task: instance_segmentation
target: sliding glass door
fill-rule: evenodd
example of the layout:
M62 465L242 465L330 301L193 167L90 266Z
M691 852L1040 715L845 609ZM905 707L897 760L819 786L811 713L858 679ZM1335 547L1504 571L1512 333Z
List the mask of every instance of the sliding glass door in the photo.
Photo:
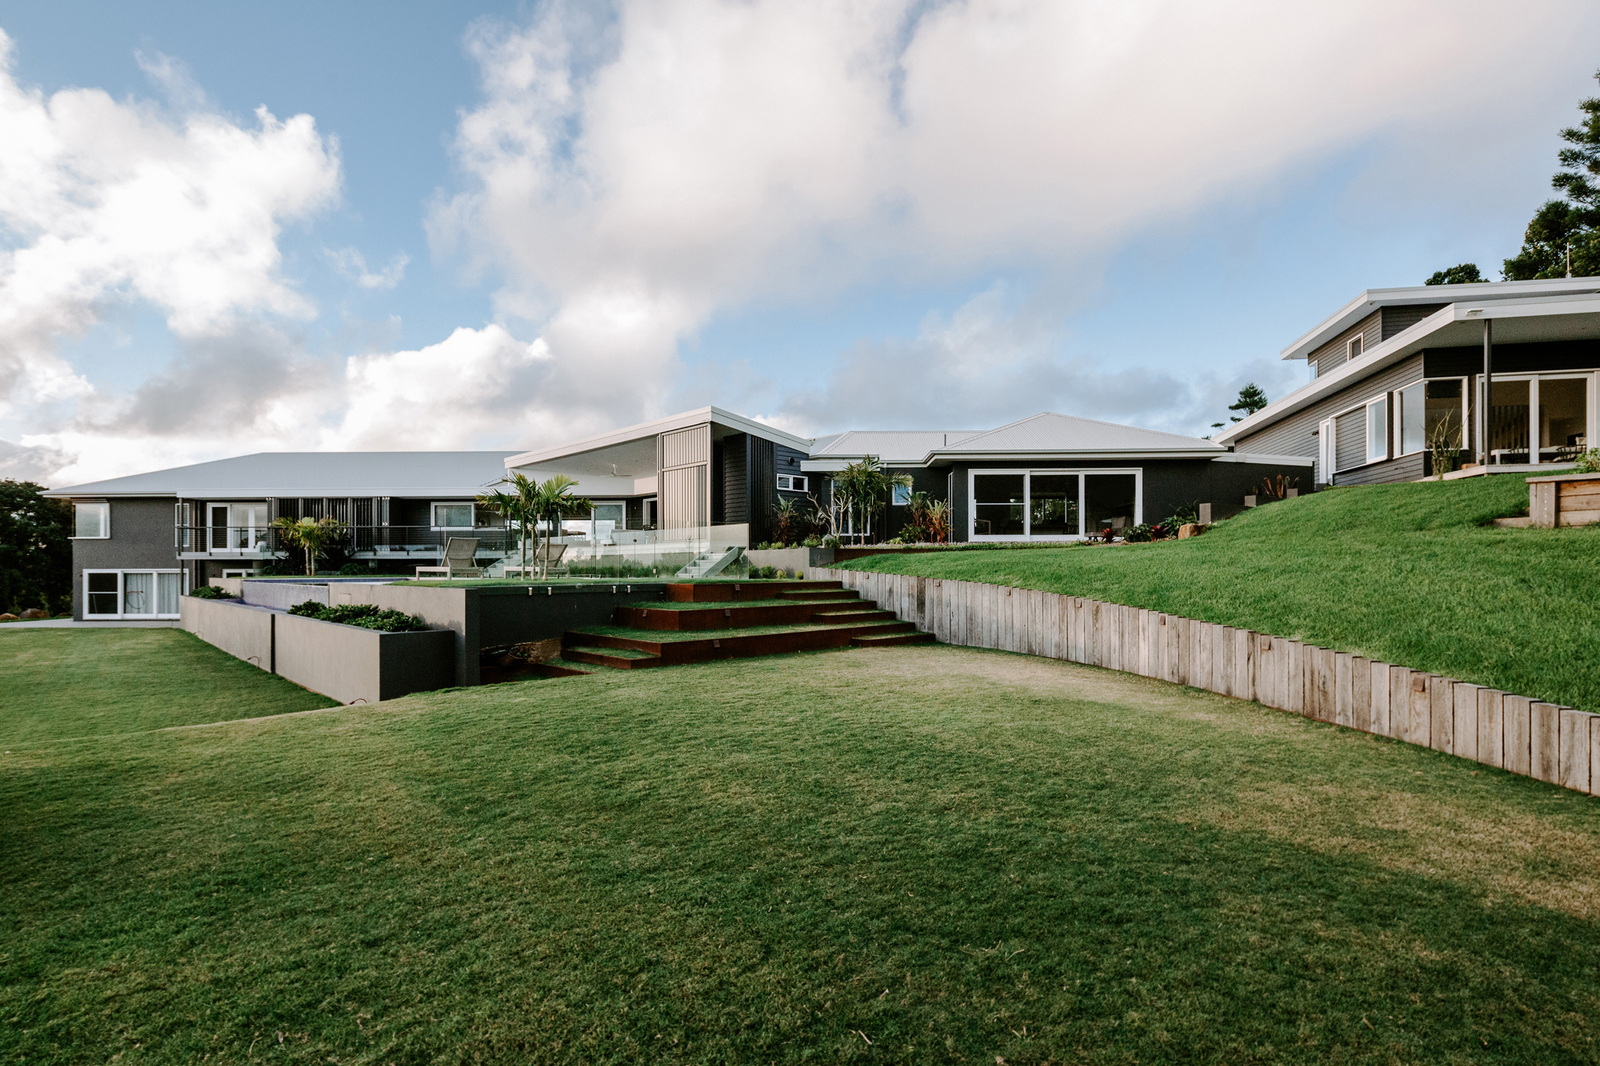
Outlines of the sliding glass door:
M1141 473L1136 470L1066 471L976 470L969 473L971 507L968 534L973 540L1071 540L1108 529L1123 530L1143 521L1140 499Z
M1568 463L1588 450L1594 413L1594 375L1575 375L1494 376L1488 408L1488 451L1490 464Z
M179 617L183 575L178 570L97 570L84 572L84 618L89 619L151 619Z

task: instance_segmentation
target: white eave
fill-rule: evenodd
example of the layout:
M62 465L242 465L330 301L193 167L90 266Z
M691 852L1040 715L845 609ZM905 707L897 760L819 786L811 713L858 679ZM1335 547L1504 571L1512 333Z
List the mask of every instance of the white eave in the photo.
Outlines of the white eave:
M532 450L508 457L505 461L506 468L538 466L564 458L676 430L709 423L720 425L781 443L800 451L809 451L813 440L796 436L714 406L697 409L626 427L603 434L553 447Z
M1321 375L1294 392L1218 433L1217 442L1230 445L1241 437L1260 430L1368 376L1427 348L1462 347L1481 344L1481 321L1492 320L1503 325L1493 332L1495 345L1600 338L1600 292L1567 295L1545 295L1532 299L1461 300L1449 305L1365 352L1362 356ZM1484 286L1450 286L1452 290L1476 289ZM1600 279L1587 279L1592 285Z
M1519 300L1600 293L1600 277L1551 279L1520 282L1492 282L1437 286L1419 286L1366 290L1282 351L1281 358L1285 360L1302 359L1380 308L1424 305L1450 302L1468 305L1480 304L1488 301Z

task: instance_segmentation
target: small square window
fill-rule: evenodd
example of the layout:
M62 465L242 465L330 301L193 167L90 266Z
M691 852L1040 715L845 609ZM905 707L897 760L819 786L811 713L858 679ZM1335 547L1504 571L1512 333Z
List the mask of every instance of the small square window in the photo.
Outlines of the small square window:
M895 484L892 488L892 494L891 501L894 506L905 506L909 503L912 492L911 486L903 484Z
M1347 360L1353 360L1359 357L1364 351L1364 336L1359 335L1350 339L1347 345Z
M109 539L109 503L105 502L74 503L74 537L82 539Z

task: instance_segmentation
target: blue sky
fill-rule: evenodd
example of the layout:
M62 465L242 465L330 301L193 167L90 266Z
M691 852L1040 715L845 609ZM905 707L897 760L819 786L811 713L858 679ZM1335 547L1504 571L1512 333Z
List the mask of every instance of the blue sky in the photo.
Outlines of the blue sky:
M269 448L529 447L711 402L811 434L849 428L979 428L1049 409L1202 434L1247 379L1278 395L1305 379L1277 351L1363 288L1417 283L1437 268L1472 259L1493 274L1548 191L1558 138L1600 62L1600 17L1585 4L1352 3L1308 13L1255 4L1181 4L957 3L393 4L0 3L0 28L9 40L0 139L14 146L0 180L0 473L61 483Z

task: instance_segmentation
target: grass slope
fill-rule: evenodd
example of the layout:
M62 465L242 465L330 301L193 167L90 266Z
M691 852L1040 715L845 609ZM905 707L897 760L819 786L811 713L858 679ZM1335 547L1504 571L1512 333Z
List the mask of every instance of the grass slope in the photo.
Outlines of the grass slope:
M115 734L336 706L337 702L308 691L235 658L180 630L163 628L105 629L88 631L64 629L15 630L0 637L0 743L7 747L53 738Z
M1521 477L1501 477L1335 489L1249 511L1187 541L1114 547L976 551L873 557L845 564L852 568L994 583L1087 596L1293 638L1593 711L1600 711L1600 613L1594 608L1600 583L1600 526L1553 530L1489 528L1479 524L1526 508L1527 488Z
M1593 800L1429 752L1181 688L1047 660L938 647L780 657L438 693L368 708L15 748L0 761L0 1057L7 1061L566 1062L1593 1062L1600 1052L1600 832Z

